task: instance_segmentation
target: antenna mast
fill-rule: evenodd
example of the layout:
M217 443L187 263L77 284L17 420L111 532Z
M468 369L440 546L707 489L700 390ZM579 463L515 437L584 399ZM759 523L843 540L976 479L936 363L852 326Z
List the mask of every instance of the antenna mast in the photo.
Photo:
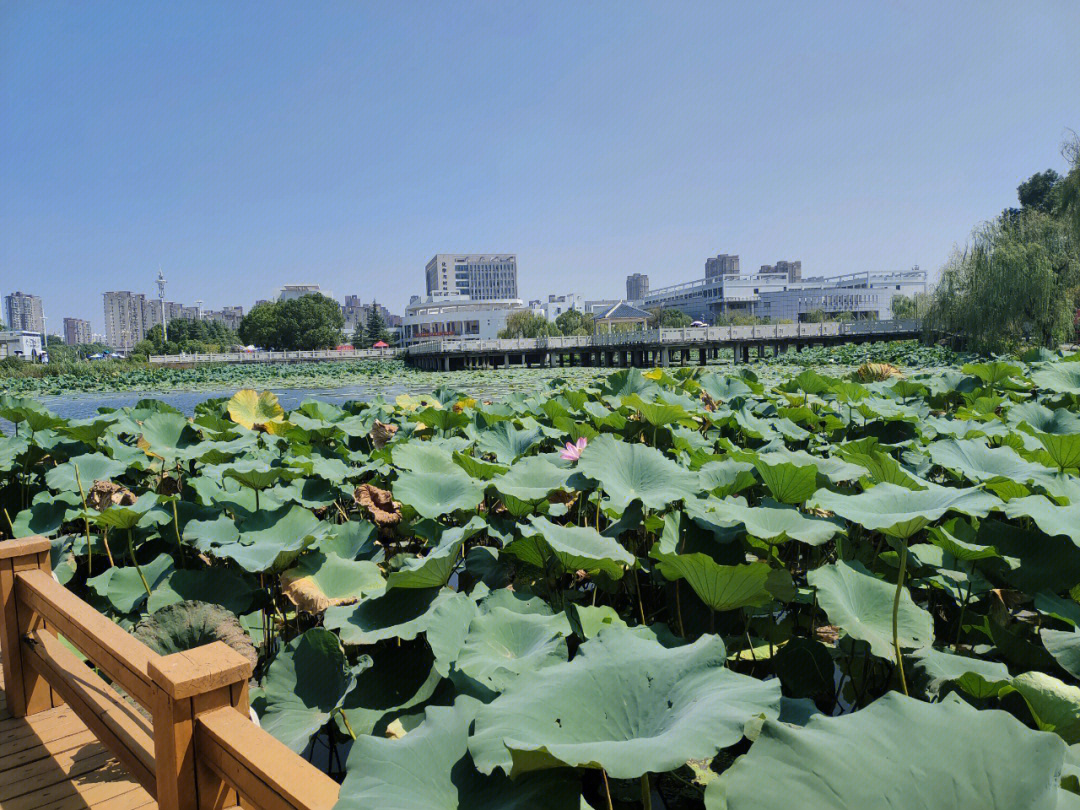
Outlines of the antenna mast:
M163 331L163 341L167 342L168 338L167 333L167 322L164 298L165 287L167 283L159 265L159 271L156 282L157 283L159 300L161 312Z

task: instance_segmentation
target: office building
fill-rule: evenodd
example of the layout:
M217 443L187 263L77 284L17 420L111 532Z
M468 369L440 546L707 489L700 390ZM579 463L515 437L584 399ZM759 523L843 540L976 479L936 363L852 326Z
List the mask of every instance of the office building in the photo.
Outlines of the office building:
M706 260L705 267L705 278L708 279L720 278L728 275L738 275L740 271L739 259L738 255L719 254L715 257L711 257Z
M451 294L435 294L421 298L415 297L406 309L403 319L402 338L404 345L408 346L424 341L444 338L495 339L500 331L505 328L507 318L512 312L525 310L521 299L493 299L475 301L466 296Z
M45 324L42 301L39 296L17 291L6 296L4 300L4 319L9 330L18 332L25 331L41 334L45 332Z
M447 295L454 294L467 296L474 301L499 299L504 300L517 299L518 293L516 256L512 254L436 254L428 263L425 270L426 278L426 290L428 295Z
M649 278L647 274L635 273L627 276L626 283L626 301L639 301L645 298L649 291Z
M67 317L63 319L64 340L66 344L70 346L88 344L93 340L90 321L81 319Z
M144 317L147 303L145 294L128 291L111 291L103 293L107 344L114 349L124 352L130 352L134 345L145 337L146 329Z
M538 299L530 301L528 307L534 314L541 316L552 323L563 313L572 310L585 312L585 302L582 295L572 293L563 295L549 295L546 301Z

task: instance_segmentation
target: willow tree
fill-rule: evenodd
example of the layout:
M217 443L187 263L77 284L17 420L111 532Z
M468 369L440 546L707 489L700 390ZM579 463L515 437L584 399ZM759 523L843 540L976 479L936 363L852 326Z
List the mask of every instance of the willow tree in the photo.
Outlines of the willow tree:
M1080 291L1080 254L1075 233L1065 218L1030 210L1017 217L1003 217L976 230L967 249L954 255L946 265L934 294L926 324L934 332L950 334L964 338L971 349L998 353L1025 342L1035 342L1047 346L1055 346L1073 336L1073 323Z

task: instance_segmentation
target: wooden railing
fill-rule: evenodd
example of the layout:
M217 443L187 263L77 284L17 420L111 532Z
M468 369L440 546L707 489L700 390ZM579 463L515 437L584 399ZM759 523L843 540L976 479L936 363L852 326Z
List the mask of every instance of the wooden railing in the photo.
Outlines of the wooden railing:
M217 810L239 804L261 810L331 810L338 798L338 784L253 723L249 717L248 692L251 664L221 641L168 656L159 655L58 583L51 575L49 539L36 537L0 542L0 645L9 711L18 718L66 704L157 801L161 810ZM94 670L58 638L58 634L93 663Z

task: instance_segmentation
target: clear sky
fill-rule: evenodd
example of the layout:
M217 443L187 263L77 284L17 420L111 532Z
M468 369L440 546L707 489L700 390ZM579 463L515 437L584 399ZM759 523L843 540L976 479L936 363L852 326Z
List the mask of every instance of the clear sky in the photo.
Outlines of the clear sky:
M1080 2L718 2L314 2L3 2L0 18L0 293L19 288L42 295L53 332L65 316L89 317L102 330L102 291L125 288L150 294L159 264L167 275L169 300L249 307L284 283L319 283L340 297L353 292L401 311L411 293L423 293L423 265L436 252L516 252L523 298L573 291L593 297L622 296L627 273L645 272L654 287L700 277L708 255L739 253L744 271L780 259L802 259L805 275L920 266L935 272L974 226L1013 202L1018 181L1046 167L1063 168L1059 147L1070 128L1080 130Z

